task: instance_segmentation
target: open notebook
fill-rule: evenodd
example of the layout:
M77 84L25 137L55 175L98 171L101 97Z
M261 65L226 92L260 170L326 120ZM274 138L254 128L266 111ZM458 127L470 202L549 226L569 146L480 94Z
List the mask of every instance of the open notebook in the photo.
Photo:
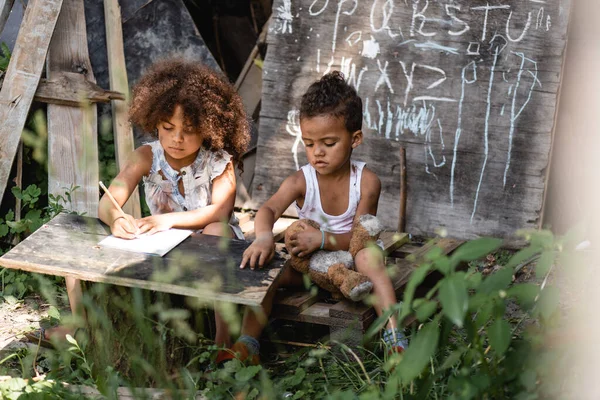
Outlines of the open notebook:
M107 237L98 243L99 245L123 250L141 253L154 254L158 255L162 257L194 232L190 230L178 229L170 229L165 231L160 232L150 235L143 235L135 239L124 239L115 237L112 235Z

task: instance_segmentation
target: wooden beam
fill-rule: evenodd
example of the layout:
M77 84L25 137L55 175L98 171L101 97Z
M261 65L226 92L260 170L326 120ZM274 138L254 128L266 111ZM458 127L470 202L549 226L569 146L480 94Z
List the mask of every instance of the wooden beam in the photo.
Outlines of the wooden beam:
M50 42L61 8L63 0L30 0L26 9L13 52L0 93L0 202L4 194L19 141L40 77Z
M71 194L71 204L65 206L69 209L93 217L97 216L99 196L99 174L97 128L97 113L95 103L83 108L49 104L47 112L48 118L48 193L63 194L67 186L75 185L80 187ZM83 0L65 0L48 52L47 67L47 77L53 81L58 75L67 72L78 73L85 77L87 81L95 82L88 53L86 29Z
M105 21L110 88L117 91L128 94L129 90L124 51L121 16L121 11L117 0L104 0L104 5ZM128 157L134 150L134 143L133 132L128 119L128 102L112 101L112 117L114 141L117 165L119 170L123 169ZM123 208L125 212L137 218L141 218L141 213L139 192L136 187Z
M41 79L35 94L34 100L46 103L77 107L89 105L89 103L100 102L106 103L112 100L125 100L125 94L118 92L105 90L93 82L88 81L84 75L80 73L66 72L59 72L54 75L53 80Z
M14 3L14 0L0 0L0 32L1 34L3 30L6 22L10 14L10 12Z

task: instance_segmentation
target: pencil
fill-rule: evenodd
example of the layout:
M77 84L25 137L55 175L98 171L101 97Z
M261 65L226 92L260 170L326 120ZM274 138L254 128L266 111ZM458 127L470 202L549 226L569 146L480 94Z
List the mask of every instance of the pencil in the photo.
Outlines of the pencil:
M122 217L126 218L126 215L116 200L112 195L110 192L103 183L102 181L98 181L100 186L111 201L121 215Z

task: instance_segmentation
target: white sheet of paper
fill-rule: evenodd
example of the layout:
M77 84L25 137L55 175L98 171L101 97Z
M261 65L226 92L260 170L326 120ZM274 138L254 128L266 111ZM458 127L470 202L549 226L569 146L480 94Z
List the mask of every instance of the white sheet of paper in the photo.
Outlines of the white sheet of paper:
M163 256L189 236L194 232L192 230L176 229L170 229L165 231L160 232L150 235L144 235L135 239L126 239L118 238L112 235L107 237L98 243L99 245L134 252L150 254L155 254Z

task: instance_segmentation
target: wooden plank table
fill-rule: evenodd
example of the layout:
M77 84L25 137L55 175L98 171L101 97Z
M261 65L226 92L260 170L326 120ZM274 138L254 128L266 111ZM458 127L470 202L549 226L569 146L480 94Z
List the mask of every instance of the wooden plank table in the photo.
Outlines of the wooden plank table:
M110 234L109 228L96 218L60 214L0 258L0 266L32 272L76 278L83 280L139 288L200 298L206 300L225 301L238 304L259 305L283 266L284 260L277 255L267 268L253 270L239 268L243 252L250 244L245 241L198 234L186 239L163 257L97 246L99 242Z

